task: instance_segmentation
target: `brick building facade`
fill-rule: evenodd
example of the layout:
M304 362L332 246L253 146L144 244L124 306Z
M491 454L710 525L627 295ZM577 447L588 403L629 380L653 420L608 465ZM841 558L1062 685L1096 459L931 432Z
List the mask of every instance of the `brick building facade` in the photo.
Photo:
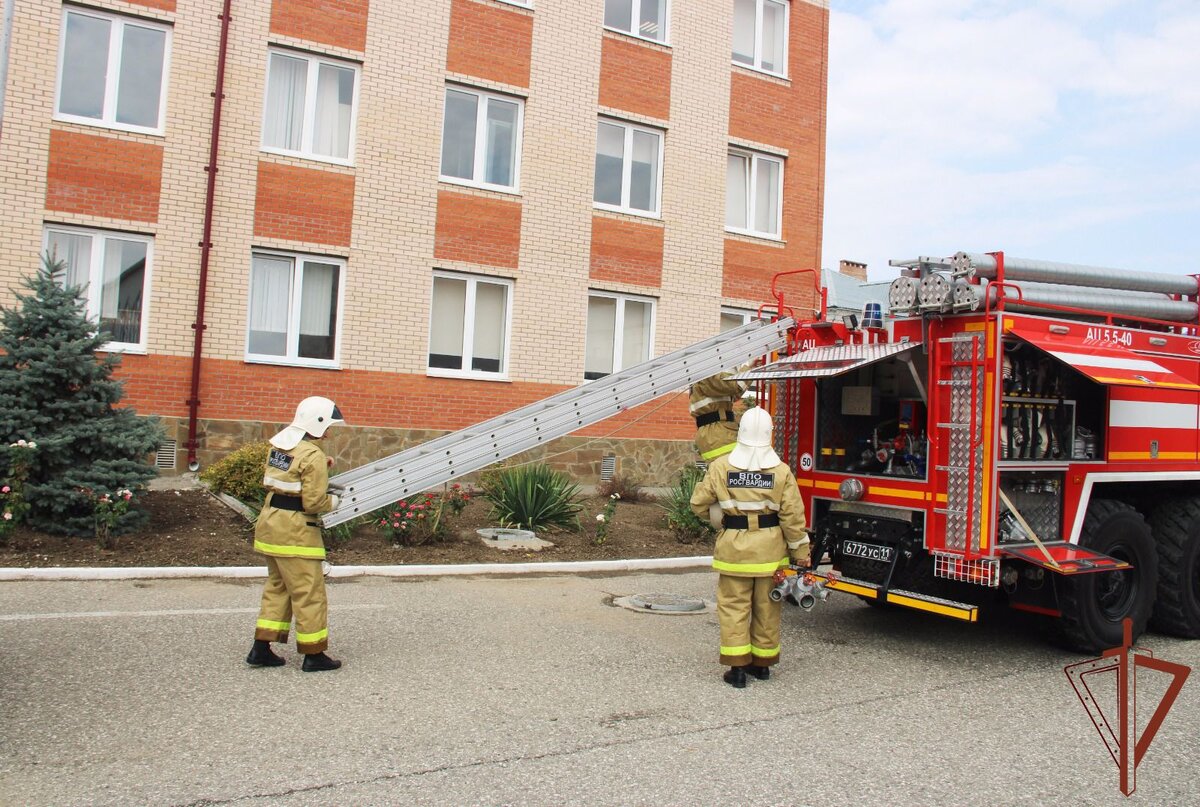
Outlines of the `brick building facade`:
M417 4L361 0L230 0L193 445L188 446L209 157L222 35L222 0L24 0L14 6L0 136L1 201L8 212L2 286L12 289L49 249L88 290L88 309L113 335L130 404L161 417L180 451L159 464L186 466L191 452L201 465L287 421L299 398L318 393L335 399L353 426L330 440L343 466L386 454L440 431L456 429L708 336L743 319L763 303L775 272L819 266L823 193L828 8L825 0L437 0ZM604 454L617 454L621 472L646 479L693 459L685 396L651 403L562 439L547 450L588 482ZM788 293L798 306L812 301L799 279Z

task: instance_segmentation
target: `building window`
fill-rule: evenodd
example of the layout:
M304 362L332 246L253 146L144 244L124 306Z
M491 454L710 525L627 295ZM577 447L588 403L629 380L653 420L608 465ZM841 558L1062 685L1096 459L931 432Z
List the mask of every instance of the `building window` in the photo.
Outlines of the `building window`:
M497 1L525 8L532 8L533 4L532 0L499 0Z
M596 207L639 215L658 216L662 165L661 157L662 131L602 119L598 125L595 170L594 202Z
M727 208L726 229L735 232L777 239L781 237L781 203L783 183L783 160L747 151L731 150L728 155L727 170Z
M723 333L743 326L749 323L751 320L760 318L757 312L749 310L726 307L722 307L720 313L720 332Z
M430 327L428 367L430 375L439 375L490 378L507 376L508 335L510 328L510 301L512 282L504 279L447 273L438 271L434 275Z
M271 51L268 57L268 73L263 121L262 148L266 151L347 164L352 161L356 121L358 67L348 63L291 52Z
M170 29L164 25L72 7L64 10L60 45L56 113L59 119L160 135L163 130L167 70L169 59Z
M733 61L738 64L775 75L786 76L787 67L788 19L788 3L784 0L734 0Z
M654 299L599 292L589 292L584 377L588 380L600 378L648 360L653 352Z
M333 258L273 252L255 252L252 257L246 360L251 361L331 367L337 366L342 297L344 262Z
M45 250L53 262L61 263L64 271L58 279L66 286L79 287L86 302L85 310L89 319L98 324L98 329L111 337L104 347L108 350L145 350L146 341L147 306L153 241L150 237L121 233L70 228L48 227L45 231Z
M519 184L519 162L523 107L518 99L456 87L446 89L441 162L441 180L498 190L517 191Z
M659 43L665 43L667 39L668 0L605 0L605 9L604 24L607 28Z

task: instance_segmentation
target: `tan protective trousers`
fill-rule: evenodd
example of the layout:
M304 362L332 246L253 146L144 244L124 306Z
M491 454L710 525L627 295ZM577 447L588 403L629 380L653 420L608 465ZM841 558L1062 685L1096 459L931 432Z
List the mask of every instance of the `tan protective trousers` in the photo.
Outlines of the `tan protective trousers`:
M297 651L305 655L323 652L327 647L328 640L327 617L327 599L321 560L306 558L289 558L266 556L268 576L262 595L259 617L256 624L255 639L286 644L293 615L296 623Z
M717 611L720 630L720 664L733 667L750 665L769 666L778 662L780 650L781 603L772 601L768 595L775 585L772 577L740 577L721 574L718 579L717 594Z

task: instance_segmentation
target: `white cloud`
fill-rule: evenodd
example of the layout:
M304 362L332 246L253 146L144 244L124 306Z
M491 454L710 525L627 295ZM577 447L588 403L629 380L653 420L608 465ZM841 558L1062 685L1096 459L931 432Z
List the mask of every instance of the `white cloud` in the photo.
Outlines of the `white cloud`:
M1177 247L1161 244L1164 222L1200 213L1193 142L1200 120L1200 8L1191 3L1114 0L1052 0L1036 3L996 0L883 0L856 14L839 11L836 0L831 18L827 180L824 265L835 266L841 257L869 262L873 280L892 277L886 259L966 249L1002 249L1025 256L1126 265L1148 254L1171 256L1171 270L1195 272L1200 235L1179 230Z

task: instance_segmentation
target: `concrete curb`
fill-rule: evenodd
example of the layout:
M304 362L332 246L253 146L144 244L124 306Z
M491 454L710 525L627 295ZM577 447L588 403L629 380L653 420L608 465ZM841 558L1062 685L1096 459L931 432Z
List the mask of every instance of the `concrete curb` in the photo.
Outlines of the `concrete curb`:
M627 572L711 568L712 556L638 559L603 561L429 565L333 566L328 576L332 578L377 577L406 578L411 577L535 575L610 572ZM88 567L0 568L0 581L76 581L199 578L261 578L266 576L266 567L118 567L108 568Z

